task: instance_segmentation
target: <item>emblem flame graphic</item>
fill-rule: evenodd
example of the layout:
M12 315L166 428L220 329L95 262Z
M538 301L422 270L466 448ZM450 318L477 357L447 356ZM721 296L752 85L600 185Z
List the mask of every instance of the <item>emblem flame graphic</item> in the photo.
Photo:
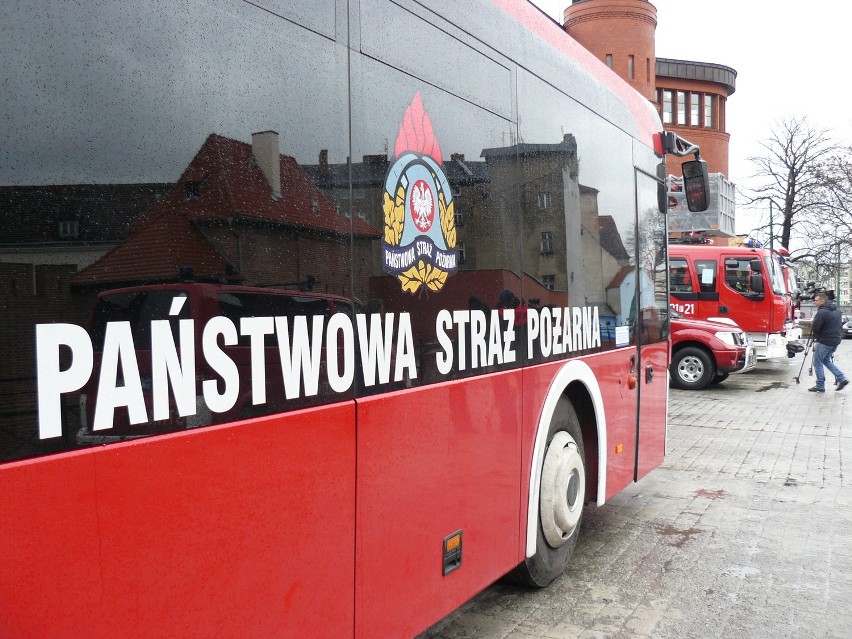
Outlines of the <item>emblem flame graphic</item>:
M431 121L422 104L420 93L418 91L414 96L411 103L407 109L400 127L395 147L395 156L400 157L407 151L415 152L430 156L439 166L442 162L441 149L434 135Z

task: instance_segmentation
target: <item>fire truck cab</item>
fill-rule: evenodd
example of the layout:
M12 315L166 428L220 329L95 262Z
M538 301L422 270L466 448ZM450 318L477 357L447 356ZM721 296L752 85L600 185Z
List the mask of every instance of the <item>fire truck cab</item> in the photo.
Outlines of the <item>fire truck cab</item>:
M675 310L689 318L712 320L725 319L733 321L745 331L754 344L758 359L786 358L789 322L792 312L792 298L788 290L782 265L777 255L767 249L699 244L672 244L669 251L670 303Z

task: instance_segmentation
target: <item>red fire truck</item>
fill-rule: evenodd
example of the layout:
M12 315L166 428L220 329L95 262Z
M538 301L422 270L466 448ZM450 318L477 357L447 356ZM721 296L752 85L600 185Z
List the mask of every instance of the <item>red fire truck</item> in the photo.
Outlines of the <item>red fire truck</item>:
M743 330L753 342L759 359L786 357L788 338L792 338L792 294L788 290L789 283L778 255L768 249L739 246L724 246L707 244L671 243L669 253L670 303L675 310L689 318L732 321Z

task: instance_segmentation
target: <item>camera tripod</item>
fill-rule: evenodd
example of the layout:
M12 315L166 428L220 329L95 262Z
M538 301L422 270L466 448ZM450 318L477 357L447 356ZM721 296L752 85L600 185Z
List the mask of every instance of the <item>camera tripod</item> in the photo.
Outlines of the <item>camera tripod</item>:
M796 384L800 384L800 377L806 361L807 361L808 352L809 352L814 341L812 335L807 341L803 356L802 364L800 368L799 374L795 378ZM812 375L813 371L813 357L811 361L811 366L807 374Z

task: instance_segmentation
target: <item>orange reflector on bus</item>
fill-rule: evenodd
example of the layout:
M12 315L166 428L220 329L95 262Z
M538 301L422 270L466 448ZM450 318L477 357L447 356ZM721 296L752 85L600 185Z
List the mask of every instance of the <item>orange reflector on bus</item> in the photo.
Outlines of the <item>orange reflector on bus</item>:
M623 451L623 444L616 444L615 449L615 453L617 454L621 454Z
M460 567L461 563L462 543L462 530L458 530L447 537L443 540L443 575L446 575Z

